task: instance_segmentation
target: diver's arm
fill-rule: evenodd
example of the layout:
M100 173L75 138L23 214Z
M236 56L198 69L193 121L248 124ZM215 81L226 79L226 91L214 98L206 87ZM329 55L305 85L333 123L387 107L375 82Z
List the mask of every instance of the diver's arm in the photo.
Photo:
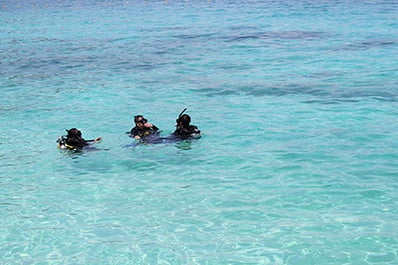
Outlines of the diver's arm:
M193 125L191 125L189 129L190 133L193 134L200 134L201 132L198 128L197 126Z
M133 127L130 132L129 135L131 138L136 138L134 139L140 140L141 138L139 135L139 129L137 127Z
M140 137L138 135L138 131L137 127L133 127L129 133L129 136L136 139L140 139Z
M97 142L103 139L101 138L103 137L99 137L91 140L85 140L85 142Z
M193 125L190 128L190 137L197 139L201 137L201 132L198 128L197 126Z
M158 131L159 130L158 127L151 123L147 122L143 125L145 126L143 127L150 128L155 131Z

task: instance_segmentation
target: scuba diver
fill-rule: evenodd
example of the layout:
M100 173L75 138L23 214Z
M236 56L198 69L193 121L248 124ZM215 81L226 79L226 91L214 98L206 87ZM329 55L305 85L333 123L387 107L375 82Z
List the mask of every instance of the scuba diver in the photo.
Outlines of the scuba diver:
M82 138L82 134L81 131L75 128L70 128L72 129L66 130L67 134L66 136L58 137L57 144L58 142L58 148L62 149L79 150L83 149L86 146L90 145L90 143L97 142L101 140L103 138L99 137L92 140L84 140L86 139Z
M176 121L176 129L172 135L183 139L193 138L197 139L201 137L201 132L198 128L198 127L194 125L190 125L191 119L192 118L188 115L183 113L188 109L186 107L179 115L177 120Z
M134 117L135 127L133 127L129 133L130 137L134 138L138 140L145 140L148 136L153 135L157 135L159 134L159 130L156 126L151 123L141 115L137 115L135 116Z
M139 140L141 141L130 144L126 145L125 147L135 147L141 143L152 144L157 144L176 143L182 140L193 139L197 139L201 137L201 132L197 126L190 124L191 120L190 116L184 113L187 109L185 108L179 115L176 121L176 128L174 132L168 136L164 137L160 136L160 132L158 128L154 125L148 122L142 115L138 115L134 117L135 124L137 125L128 132L129 136Z

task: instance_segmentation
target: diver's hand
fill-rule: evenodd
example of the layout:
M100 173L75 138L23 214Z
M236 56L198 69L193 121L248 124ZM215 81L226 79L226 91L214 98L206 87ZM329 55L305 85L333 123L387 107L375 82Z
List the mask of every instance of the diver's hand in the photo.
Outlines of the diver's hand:
M147 121L144 125L144 127L148 128L152 128L153 126L153 124L148 122Z
M99 137L93 140L95 141L93 142L97 142L102 140L102 137Z

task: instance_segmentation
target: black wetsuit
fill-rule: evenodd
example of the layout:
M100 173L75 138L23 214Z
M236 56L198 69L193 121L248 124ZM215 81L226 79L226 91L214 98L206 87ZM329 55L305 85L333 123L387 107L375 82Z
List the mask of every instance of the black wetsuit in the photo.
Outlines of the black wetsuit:
M141 129L137 127L132 128L130 132L130 136L132 137L139 136L141 138L146 137L153 134L158 133L159 129L154 125L153 124L151 128L145 127Z
M178 127L177 128L173 134L173 135L181 138L184 139L191 137L191 136L196 134L196 135L200 134L200 131L197 126L193 125L189 125L189 127L188 128L184 128Z
M90 144L88 143L95 141L93 140L86 140L82 138L67 138L65 141L65 143L69 146L74 147L80 149L81 149L86 146Z

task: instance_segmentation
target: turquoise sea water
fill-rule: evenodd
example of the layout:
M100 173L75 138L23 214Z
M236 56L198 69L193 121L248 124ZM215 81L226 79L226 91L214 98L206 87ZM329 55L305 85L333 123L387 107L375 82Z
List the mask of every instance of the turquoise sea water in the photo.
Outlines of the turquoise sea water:
M398 59L398 4L394 1L53 1L0 1L0 264L331 264L398 264ZM143 114L161 129L164 137L172 132L177 115L185 107L203 134L201 139L188 142L124 147L134 142L124 133L132 128L132 115ZM85 138L104 137L97 150L78 154L57 150L55 140L72 126L81 129Z

